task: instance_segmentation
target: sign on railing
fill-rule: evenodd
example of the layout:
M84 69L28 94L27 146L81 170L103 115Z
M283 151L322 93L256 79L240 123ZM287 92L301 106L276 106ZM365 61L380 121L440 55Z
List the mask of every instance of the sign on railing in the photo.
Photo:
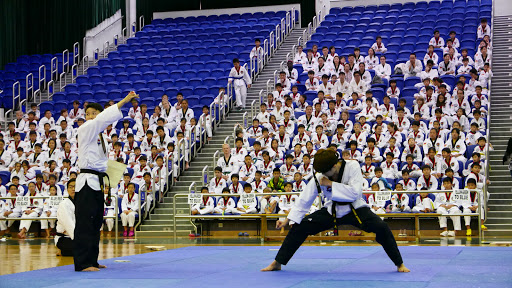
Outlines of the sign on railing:
M190 205L194 205L201 204L202 198L202 194L198 193L190 193L188 197L188 204Z

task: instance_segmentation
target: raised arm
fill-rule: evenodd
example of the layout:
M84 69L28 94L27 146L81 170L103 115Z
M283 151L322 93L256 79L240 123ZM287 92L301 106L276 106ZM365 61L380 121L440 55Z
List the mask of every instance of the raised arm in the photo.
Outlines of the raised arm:
M111 106L100 113L93 119L89 120L78 128L78 134L82 141L86 141L80 143L89 143L97 140L97 135L105 129L111 124L123 117L122 113L120 110L125 104L130 102L132 99L139 98L137 94L132 91L122 100L115 105ZM94 113L90 111L89 113Z

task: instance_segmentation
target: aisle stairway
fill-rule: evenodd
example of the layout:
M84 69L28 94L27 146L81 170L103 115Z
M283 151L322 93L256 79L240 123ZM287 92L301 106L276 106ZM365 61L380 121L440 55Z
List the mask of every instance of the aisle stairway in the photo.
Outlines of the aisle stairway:
M512 84L509 83L512 76L511 62L512 49L509 43L510 36L509 32L512 26L512 16L505 16L501 17L495 17L494 21L493 50L492 69L494 76L492 79L491 96L491 109L490 140L495 150L490 152L490 183L489 190L491 194L488 204L489 210L486 226L490 229L484 233L485 240L490 240L494 237L512 236L512 180L507 166L502 164L502 158L504 154L508 140L512 135L512 116L511 112L512 106Z
M238 123L242 123L244 111L234 111L229 114L216 130L213 139L207 144L190 164L190 169L182 174L176 184L166 196L163 203L159 204L152 215L141 225L140 230L136 232L137 237L173 236L173 195L176 193L187 193L192 182L196 182L198 190L201 186L202 170L207 164L209 167L209 176L213 175L213 156L215 152L221 150L223 143L227 136L233 136L233 126ZM275 70L278 70L282 61L286 60L286 55L291 52L292 46L296 44L299 37L302 36L303 29L295 28L287 37L253 83L252 87L248 90L247 107L246 107L249 112L250 104L253 100L258 100L260 89L266 89L266 81L272 78ZM177 236L185 236L194 231L194 227L188 219L177 219ZM176 205L176 209L179 214L189 213L188 206L186 198L178 198ZM230 143L233 147L232 137Z

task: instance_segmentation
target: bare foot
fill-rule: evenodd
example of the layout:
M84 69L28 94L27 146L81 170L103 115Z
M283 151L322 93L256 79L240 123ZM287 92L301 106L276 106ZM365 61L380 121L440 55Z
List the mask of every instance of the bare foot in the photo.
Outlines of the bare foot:
M26 237L25 231L23 230L18 233L18 237L21 239L25 239Z
M56 254L56 256L62 256L61 251L59 248Z
M268 267L261 269L262 272L275 271L280 271L281 269L281 264L274 260Z
M405 268L404 264L401 264L401 265L397 267L397 270L398 272L407 273L411 271L406 267Z
M98 268L103 269L107 268L107 266L99 264L98 267Z
M83 272L95 272L100 271L98 268L94 267L90 267L86 268L80 271Z

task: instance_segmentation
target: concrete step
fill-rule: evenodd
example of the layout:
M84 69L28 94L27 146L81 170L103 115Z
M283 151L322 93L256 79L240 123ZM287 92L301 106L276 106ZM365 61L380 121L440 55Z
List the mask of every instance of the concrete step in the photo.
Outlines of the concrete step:
M483 234L485 238L486 236L486 240L490 238L487 237L510 237L511 234L512 236L512 229L491 229L487 231L483 231L485 232Z
M159 237L173 237L174 233L170 230L168 231L136 231L136 237L152 238ZM188 236L191 232L192 231L186 230L177 230L177 236L184 237Z

